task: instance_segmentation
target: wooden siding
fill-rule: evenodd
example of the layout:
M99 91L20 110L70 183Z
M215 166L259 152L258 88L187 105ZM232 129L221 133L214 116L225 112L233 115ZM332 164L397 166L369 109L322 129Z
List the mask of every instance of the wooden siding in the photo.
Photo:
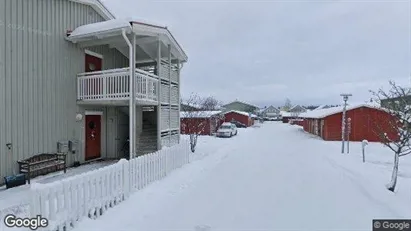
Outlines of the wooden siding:
M179 118L180 120L179 113L180 115L178 108L179 107L172 107L171 110L171 115L170 128L173 130L178 130L179 128Z
M13 162L6 161L6 155L0 155L0 175L4 176L11 173L16 161L41 152L56 152L57 140L81 139L83 124L76 122L75 118L76 112L83 112L87 107L78 107L76 101L76 75L84 70L84 50L64 39L66 30L72 30L79 26L105 20L89 6L71 1L55 0L0 0L0 109L0 130L0 153L7 153L6 143L13 143ZM117 51L106 46L102 46L89 49L104 55L103 69L128 66L128 59ZM104 107L92 108L105 111L103 119L104 124L107 117L115 112ZM73 162L73 156L69 154L69 163ZM0 185L4 178L0 177ZM107 132L107 128L103 128L104 132ZM79 146L80 152L83 146ZM83 155L82 151L79 156Z
M240 114L233 112L229 112L224 115L225 119L225 122L231 122L233 119L239 122L244 124L248 127L253 125L253 120L248 116Z
M163 105L161 108L161 131L164 131L169 130L170 127L169 112L170 111L169 106L167 106Z
M371 142L379 142L380 138L378 136L379 130L376 125L377 123L381 128L381 130L387 133L391 139L396 139L398 134L387 124L394 119L391 115L386 112L380 110L364 107L348 111L347 112L347 118L351 118L351 128L350 141L361 141L365 139ZM306 119L304 123L304 130L321 137L325 140L332 141L342 141L342 131L341 127L342 119L342 113L338 113L324 118L325 119Z
M161 138L161 142L162 146L170 146L175 144L179 142L180 136L180 128L179 124L180 120L180 111L179 104L180 100L179 93L179 77L180 79L179 72L172 69L170 73L169 68L169 64L164 64L163 60L158 73L162 80L161 87L161 106L160 115L161 119L160 124L160 129L162 133Z

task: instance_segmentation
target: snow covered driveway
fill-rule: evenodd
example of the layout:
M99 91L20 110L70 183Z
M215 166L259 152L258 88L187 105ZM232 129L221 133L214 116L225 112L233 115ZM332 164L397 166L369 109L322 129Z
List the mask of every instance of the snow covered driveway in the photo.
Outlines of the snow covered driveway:
M272 122L263 124L260 128L241 129L238 136L230 139L219 139L212 137L205 137L203 143L200 139L198 150L195 155L204 157L176 171L163 180L155 183L138 192L96 220L86 220L80 223L75 231L104 230L142 230L146 231L157 230L371 230L372 219L383 218L400 218L411 217L409 208L411 195L409 190L410 182L406 172L402 172L404 178L399 179L401 193L393 194L384 188L384 183L388 182L390 176L389 167L371 163L362 164L360 158L358 144L352 144L352 154L346 155L339 153L340 143L328 143L315 138L290 125ZM392 157L384 151L384 158L382 153L366 156L373 163L386 163Z

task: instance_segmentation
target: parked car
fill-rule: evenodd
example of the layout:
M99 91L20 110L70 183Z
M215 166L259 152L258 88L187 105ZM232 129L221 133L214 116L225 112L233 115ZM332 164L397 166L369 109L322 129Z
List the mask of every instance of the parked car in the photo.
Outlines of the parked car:
M238 133L236 125L232 123L226 122L222 124L217 131L217 137L231 137L238 134L236 133Z
M244 124L240 122L234 120L229 123L235 124L234 125L238 128L246 128L248 127Z

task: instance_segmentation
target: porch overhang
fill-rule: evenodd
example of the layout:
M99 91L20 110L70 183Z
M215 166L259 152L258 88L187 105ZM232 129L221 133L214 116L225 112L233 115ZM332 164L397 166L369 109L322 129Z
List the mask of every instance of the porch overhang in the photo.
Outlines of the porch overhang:
M78 27L68 35L66 39L74 43L77 43L84 47L89 46L104 45L108 45L113 48L117 49L124 54L128 56L128 52L127 45L122 36L124 30L128 36L137 36L136 44L140 50L140 55L143 51L147 56L146 57L137 55L138 60L142 58L145 60L155 60L157 57L158 41L160 41L163 46L161 53L162 57L168 57L167 48L170 44L172 58L184 62L188 62L188 57L176 40L167 28L161 26L133 21L129 21L120 19L113 19L111 20L89 24Z
M67 36L67 40L68 40L74 43L79 43L88 41L93 40L98 40L116 37L121 35L122 31L125 30L127 34L131 33L132 29L131 24L126 21L117 19L113 19L111 20L89 24L78 27Z

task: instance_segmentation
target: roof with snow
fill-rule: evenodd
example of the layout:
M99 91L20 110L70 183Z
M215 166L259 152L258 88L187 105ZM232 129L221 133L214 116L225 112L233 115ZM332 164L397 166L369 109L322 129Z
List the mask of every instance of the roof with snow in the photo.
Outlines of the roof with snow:
M321 105L314 109L315 110L320 110L325 109L330 107L327 105Z
M307 111L307 109L300 105L294 105L294 106L290 108L289 112L292 112L297 111L295 112L300 111Z
M332 107L324 109L315 110L306 112L299 115L299 117L306 118L311 118L318 119L327 117L331 115L337 114L343 112L343 106L339 106L337 107ZM359 104L349 104L346 109L347 111L363 107L371 108L386 111L386 110L375 104L370 104L363 103Z
M128 34L132 34L139 37L140 42L145 44L146 48L151 45L150 52L156 53L151 49L156 49L158 45L156 42L158 38L162 43L165 48L167 44L171 44L171 54L183 62L187 62L188 58L186 54L180 45L168 29L169 28L163 26L152 24L135 21L131 21L128 19L113 19L105 21L93 23L80 26L75 29L68 35L66 39L74 43L88 42L100 40L109 42L115 39L119 39L121 43L115 42L117 50L117 46L128 47L122 36L123 30ZM164 51L166 55L166 50L161 49L162 53Z
M233 103L238 103L253 107L257 109L258 109L261 107L248 103L237 100L234 101L229 103L222 106L224 107L228 105L235 104Z
M181 111L180 114L180 118L209 118L215 116L216 116L222 112L220 111Z
M113 19L111 20L105 21L89 24L83 25L78 27L71 33L69 37L72 38L77 38L84 37L92 35L96 35L102 32L107 32L105 33L113 32L117 32L123 30L121 29L126 29L129 33L132 29L132 24L129 22L122 19Z
M301 117L299 116L305 112L294 112L280 111L280 115L283 117Z
M271 105L271 106L264 108L260 109L260 111L258 112L262 113L269 110L274 110L279 113L280 111L281 110L277 108Z
M250 116L250 113L245 112L241 111L232 110L224 112L224 114L227 114L232 112L235 113L247 116Z

